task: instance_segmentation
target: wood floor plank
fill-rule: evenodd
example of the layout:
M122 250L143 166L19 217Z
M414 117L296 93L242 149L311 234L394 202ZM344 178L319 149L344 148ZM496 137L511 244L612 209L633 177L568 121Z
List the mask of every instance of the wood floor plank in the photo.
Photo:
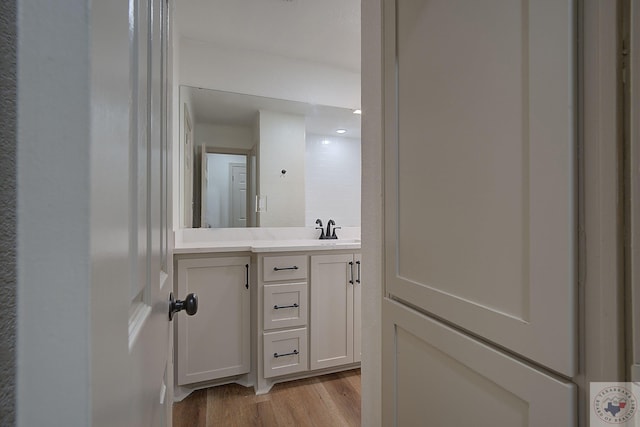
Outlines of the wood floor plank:
M347 371L339 374L345 378L349 381L349 382L354 388L359 395L361 394L361 379L360 372L361 371L358 370L354 371Z
M207 395L207 390L199 390L192 393L184 400L173 405L173 426L179 426L206 427Z
M255 419L257 415L256 409L256 405L254 400L255 396L252 389L235 384L228 385L209 389L207 407L207 427L212 426L242 426L255 425Z
M347 381L344 378L336 377L323 382L322 384L331 396L333 396L333 400L337 407L337 412L342 415L345 421L345 426L359 426L361 417L361 404L360 393Z
M205 427L214 426L237 427L326 427L360 426L360 370L350 371L278 384L266 395L256 396L252 388L246 388L235 384L231 384L194 392L182 402L174 404L173 427Z
M278 426L278 416L273 407L272 400L258 402L256 406L257 408L257 415L258 417L256 426L261 427L274 427Z
M276 404L275 408L278 415L285 413L291 414L292 422L297 423L296 425L314 427L337 425L335 413L328 408L325 404L326 400L319 395L316 385L318 379L308 379L303 382L293 382L289 384L284 384L277 391L274 400Z

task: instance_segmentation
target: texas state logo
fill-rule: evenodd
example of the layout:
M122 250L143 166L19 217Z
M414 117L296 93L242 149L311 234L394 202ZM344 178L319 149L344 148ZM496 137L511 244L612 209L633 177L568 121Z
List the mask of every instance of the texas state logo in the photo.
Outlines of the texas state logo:
M623 425L632 425L637 412L637 400L632 390L632 383L591 383L592 411L592 425ZM599 421L599 424L594 424L593 421Z

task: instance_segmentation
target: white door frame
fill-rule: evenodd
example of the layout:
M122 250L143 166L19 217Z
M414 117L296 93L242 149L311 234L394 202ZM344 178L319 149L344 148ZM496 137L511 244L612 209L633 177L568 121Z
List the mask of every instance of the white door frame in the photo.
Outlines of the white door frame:
M640 381L640 329L639 324L640 312L640 224L638 220L640 216L640 157L640 121L637 116L640 111L640 88L633 78L638 78L638 72L640 68L640 4L636 1L630 1L626 4L630 7L628 26L625 30L626 46L629 51L629 57L626 63L626 75L627 83L624 89L627 96L625 102L628 124L628 145L626 149L628 168L626 177L628 186L625 196L628 197L627 216L628 220L627 227L629 234L627 268L626 299L628 303L627 320L628 331L627 335L627 381Z
M580 374L574 380L579 384L580 417L586 417L585 388L588 396L588 381L613 381L622 379L623 336L607 332L622 330L621 242L619 236L621 206L615 202L620 186L619 178L618 147L610 142L618 140L618 104L616 56L618 15L617 2L604 2L597 0L581 0L578 30L582 33L583 44L579 48L581 110L578 123L580 175L580 260L578 305L579 309ZM369 426L381 426L381 305L383 293L383 199L383 130L382 55L383 49L382 0L362 1L362 138L368 142L362 147L362 205L368 209L362 220L362 247L363 265L370 266L363 270L363 280L369 285L362 288L362 343L363 349L362 372L362 424Z

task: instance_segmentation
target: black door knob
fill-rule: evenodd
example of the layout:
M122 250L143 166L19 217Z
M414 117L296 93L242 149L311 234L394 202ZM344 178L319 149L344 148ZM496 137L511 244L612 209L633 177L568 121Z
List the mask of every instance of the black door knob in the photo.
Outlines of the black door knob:
M198 307L198 298L195 293L191 293L186 296L185 300L175 300L172 293L170 293L169 302L169 320L171 321L174 314L180 311L185 310L187 314L191 316L197 313Z

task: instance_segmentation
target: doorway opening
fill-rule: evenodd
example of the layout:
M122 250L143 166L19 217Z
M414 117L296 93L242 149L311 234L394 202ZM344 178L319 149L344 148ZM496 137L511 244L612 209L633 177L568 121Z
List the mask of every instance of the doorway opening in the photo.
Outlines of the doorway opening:
M255 226L255 215L251 215L255 191L252 178L255 174L250 150L238 150L201 146L198 165L195 169L194 183L196 182L194 198L197 204L194 214L194 225L204 228L241 228Z

